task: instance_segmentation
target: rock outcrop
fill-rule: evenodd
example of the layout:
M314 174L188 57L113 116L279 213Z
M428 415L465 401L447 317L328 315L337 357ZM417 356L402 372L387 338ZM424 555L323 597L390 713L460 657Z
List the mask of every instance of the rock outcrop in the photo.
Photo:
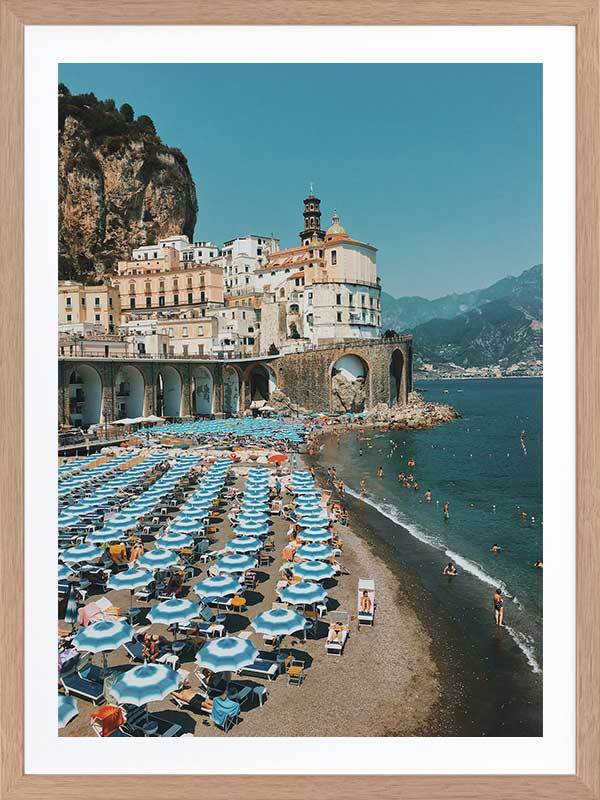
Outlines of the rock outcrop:
M332 411L339 413L359 413L363 411L366 399L366 387L364 378L359 377L352 381L345 377L341 372L336 372L332 378Z
M160 237L183 233L192 239L197 215L196 189L185 157L178 149L166 147L157 135L151 120L144 116L134 119L133 110L127 103L117 110L112 100L100 101L92 94L72 96L62 84L59 88L59 278L92 282L113 271L118 260L128 258L131 248L154 242Z
M441 423L449 422L459 418L460 414L450 405L438 403L426 402L418 392L412 392L409 396L408 404L401 406L389 406L383 403L378 404L368 411L365 419L367 424L382 425L389 425L395 428L410 429L429 428Z

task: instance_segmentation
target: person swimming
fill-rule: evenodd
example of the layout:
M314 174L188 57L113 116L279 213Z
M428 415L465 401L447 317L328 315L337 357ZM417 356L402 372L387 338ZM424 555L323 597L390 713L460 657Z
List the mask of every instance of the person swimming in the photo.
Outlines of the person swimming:
M432 493L430 489L429 489L425 492L424 497L424 498L427 502L431 502L432 500Z
M543 569L543 561L541 560L536 560L534 564L534 567L538 569Z
M495 544L494 543L490 549L490 552L497 553L501 551L501 547L499 545Z

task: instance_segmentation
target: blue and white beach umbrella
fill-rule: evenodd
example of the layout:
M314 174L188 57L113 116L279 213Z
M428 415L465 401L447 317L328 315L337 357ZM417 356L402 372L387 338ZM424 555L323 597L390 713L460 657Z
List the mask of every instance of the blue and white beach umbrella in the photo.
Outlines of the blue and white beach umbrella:
M316 542L312 542L302 546L296 550L295 556L303 559L318 560L326 559L332 557L334 552L334 549L322 543Z
M327 593L321 585L308 581L302 581L277 590L282 601L293 604L312 604L321 602L327 597Z
M103 654L103 666L106 670L107 662L107 653L132 640L135 634L134 630L128 623L115 620L100 620L80 630L73 639L73 646L80 651Z
M86 537L86 542L89 544L105 544L114 541L122 540L127 535L125 530L116 526L111 526L107 525L101 529L89 533Z
M96 546L82 543L66 550L61 554L62 561L68 564L87 563L91 563L100 559L104 555L104 550Z
M107 588L117 590L133 590L147 586L153 579L152 574L145 570L135 568L131 568L125 571L115 573L109 579L107 583Z
M267 536L269 532L269 528L265 525L256 527L253 526L249 527L244 524L239 524L236 529L236 534L239 536L250 536L254 537Z
M72 571L69 567L64 564L58 563L58 580L64 580L73 575Z
M325 526L329 524L329 517L325 514L310 514L303 516L299 517L298 521L298 525L302 527L308 527L312 528Z
M69 696L58 695L58 729L65 727L74 717L78 715L78 707L76 698Z
M215 597L223 597L240 592L242 588L239 580L233 578L229 575L217 575L205 579L197 583L193 588L195 592L200 598Z
M265 611L259 614L251 621L251 625L256 632L273 636L280 636L289 635L299 630L304 630L307 620L301 615L290 609L280 608L276 608Z
M242 515L240 519L248 520L250 522L255 521L253 522L265 523L269 521L269 516L262 511L256 509L255 504L252 504L252 506L247 508L243 508Z
M332 531L324 528L306 528L301 530L298 534L298 538L306 542L325 542L332 539L333 535Z
M138 567L149 570L164 569L174 565L179 561L179 557L173 551L158 547L154 549L146 551L143 555L138 558L136 562Z
M257 659L258 651L249 640L233 636L228 636L209 641L196 653L196 660L200 666L214 672L236 672L250 665Z
M176 532L170 532L156 540L157 546L171 550L176 550L192 546L195 540L189 535L175 531Z
M150 609L147 615L147 619L153 623L158 623L166 625L178 624L185 624L195 617L199 615L199 608L198 604L182 598L174 598L162 602Z
M267 522L262 522L257 520L251 519L247 519L245 515L241 515L238 521L238 527L242 528L246 531L259 531L268 530Z
M79 515L71 513L65 511L60 513L58 517L58 527L61 528L69 527L78 524L79 520Z
M154 701L160 701L178 688L180 677L178 671L161 664L144 664L128 670L119 676L114 682L111 688L111 694L118 703L142 706Z
M262 542L258 537L241 535L233 538L226 543L225 548L226 549L241 553L250 553L258 551L262 548Z
M177 518L169 527L169 531L175 531L179 533L188 533L197 530L201 525L195 515L194 516L191 512L190 515L182 516L181 518Z
M315 560L311 560L293 565L293 575L304 580L320 581L332 577L335 573L335 569L331 564Z
M244 572L257 566L256 558L240 553L233 554L224 556L216 560L216 568L221 572L231 573Z
M78 608L75 589L74 585L69 585L69 591L64 620L68 623L74 625L78 618Z
M116 514L110 519L109 523L116 526L123 527L126 529L134 528L137 523L137 517L133 514L125 512L121 512Z

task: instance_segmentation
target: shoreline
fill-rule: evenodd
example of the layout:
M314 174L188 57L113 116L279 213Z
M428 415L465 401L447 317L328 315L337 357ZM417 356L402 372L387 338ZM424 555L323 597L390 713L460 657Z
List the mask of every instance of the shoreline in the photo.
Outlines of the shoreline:
M466 574L458 592L451 585L440 583L440 552L414 536L402 523L392 519L368 500L364 501L355 493L345 493L344 502L351 512L351 526L364 538L376 557L380 558L397 575L405 601L422 622L431 645L430 653L438 668L446 715L448 705L456 710L447 722L453 731L445 729L443 735L457 735L534 736L542 734L541 704L541 674L535 670L529 671L530 664L523 650L511 636L509 627L498 632L473 612L473 590L479 591L476 577ZM322 453L312 454L313 465L322 473L323 468ZM516 716L514 706L522 704L522 712Z

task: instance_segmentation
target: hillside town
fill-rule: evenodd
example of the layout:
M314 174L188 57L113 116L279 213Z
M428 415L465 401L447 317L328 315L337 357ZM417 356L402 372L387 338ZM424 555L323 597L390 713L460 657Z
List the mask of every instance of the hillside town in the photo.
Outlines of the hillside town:
M160 238L156 243L132 249L101 285L91 285L69 280L59 281L59 355L93 357L243 358L292 353L344 340L381 338L381 282L377 275L376 248L349 235L335 211L329 228L322 230L320 202L312 187L305 199L299 245L281 250L280 240L271 235L246 234L217 245L210 241L191 242L185 234Z

